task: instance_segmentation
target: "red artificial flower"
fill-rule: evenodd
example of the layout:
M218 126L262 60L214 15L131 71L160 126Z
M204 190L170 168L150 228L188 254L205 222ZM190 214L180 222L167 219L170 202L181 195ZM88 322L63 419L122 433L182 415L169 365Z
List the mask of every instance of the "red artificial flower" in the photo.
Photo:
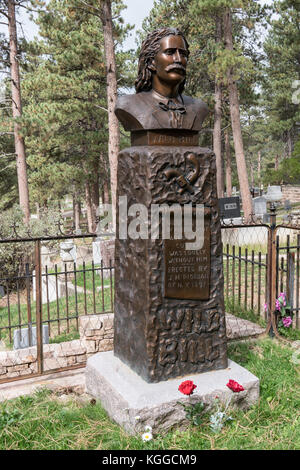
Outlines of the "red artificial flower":
M182 382L178 388L178 390L182 393L186 395L190 395L193 394L194 389L197 387L193 382L194 381L187 380L183 382Z
M239 392L244 391L244 387L235 381L230 379L228 383L226 384L228 388L229 388L234 392Z

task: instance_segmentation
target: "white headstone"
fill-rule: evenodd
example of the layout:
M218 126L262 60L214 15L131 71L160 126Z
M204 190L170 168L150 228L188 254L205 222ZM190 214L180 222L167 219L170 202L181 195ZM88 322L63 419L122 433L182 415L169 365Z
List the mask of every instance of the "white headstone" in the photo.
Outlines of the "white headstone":
M5 290L3 286L1 284L0 287L0 298L4 296L5 294Z
M262 197L253 198L254 210L255 215L260 216L262 216L267 213L267 202L266 198L262 196Z
M13 345L14 349L22 349L27 348L31 346L35 346L37 344L36 327L31 327L31 344L28 343L30 343L29 338L29 328L25 328L14 330ZM43 325L42 329L43 331L43 343L48 345L49 341L49 329L48 325Z
M71 262L76 263L77 257L77 255L76 246L72 240L67 240L65 241L60 243L60 256L63 262Z
M101 265L102 256L101 253L101 240L100 238L96 238L93 242L92 244L93 252L93 260L95 265Z

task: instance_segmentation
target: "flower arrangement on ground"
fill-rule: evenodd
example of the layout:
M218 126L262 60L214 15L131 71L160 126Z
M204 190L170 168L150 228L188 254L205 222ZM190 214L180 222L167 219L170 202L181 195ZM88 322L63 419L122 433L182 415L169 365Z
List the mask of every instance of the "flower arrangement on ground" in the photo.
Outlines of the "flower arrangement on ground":
M278 320L278 327L281 328L288 328L292 326L292 321L293 323L292 317L290 313L291 307L287 302L287 298L285 292L281 292L275 302L275 313L277 314ZM269 304L265 303L264 308L267 313L268 310L268 305Z
M232 421L233 419L231 416L227 415L227 410L229 405L231 401L232 396L230 396L226 404L224 409L221 409L220 401L218 396L216 396L215 405L217 409L215 413L210 416L210 427L213 432L219 432L228 421ZM192 424L197 426L201 424L203 419L203 413L205 409L205 405L202 401L195 403L189 403L189 404L178 402L184 409L186 414L186 417ZM191 380L186 380L179 385L178 390L183 394L189 397L192 395L194 391L197 387ZM230 379L226 385L233 393L239 393L244 391L244 387L233 379Z
M276 311L279 317L278 325L279 329L280 327L284 328L288 328L292 326L292 318L290 314L290 312L291 306L287 304L287 300L285 292L281 292L279 296L276 300Z

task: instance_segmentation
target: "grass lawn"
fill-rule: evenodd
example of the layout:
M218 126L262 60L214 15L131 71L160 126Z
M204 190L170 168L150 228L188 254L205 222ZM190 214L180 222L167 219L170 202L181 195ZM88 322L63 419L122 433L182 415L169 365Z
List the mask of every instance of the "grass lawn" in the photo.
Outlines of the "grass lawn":
M259 403L246 412L230 409L230 414L234 419L218 433L213 433L209 426L209 414L204 415L202 424L196 427L191 425L186 431L174 431L164 435L156 435L153 429L154 439L144 444L140 435L130 436L108 418L105 412L98 403L94 405L83 405L71 399L66 403L59 402L54 394L45 390L40 391L33 395L0 404L0 449L39 449L43 450L84 449L112 450L145 449L149 450L158 449L178 450L215 449L282 449L300 449L300 431L299 420L300 398L299 376L300 366L291 361L293 349L270 339L263 339L255 342L239 343L229 345L229 357L245 367L261 379L261 395Z
M93 293L77 293L77 295L70 295L61 298L48 304L43 304L43 322L49 325L50 342L60 342L78 338L77 323L78 317L87 314L94 314L109 312L113 312L113 296L114 292L110 288L106 288L101 291ZM8 348L12 348L12 342L10 338L8 325L11 324L11 339L13 339L13 331L18 328L18 325L23 324L23 327L27 327L27 304L10 305L10 316L8 316L8 311L7 307L0 307L0 338ZM35 326L36 318L36 302L31 302L31 311L32 321Z

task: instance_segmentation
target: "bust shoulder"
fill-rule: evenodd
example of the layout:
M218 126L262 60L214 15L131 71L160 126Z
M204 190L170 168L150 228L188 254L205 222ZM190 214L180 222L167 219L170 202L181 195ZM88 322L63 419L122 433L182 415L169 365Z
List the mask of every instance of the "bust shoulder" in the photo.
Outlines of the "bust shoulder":
M157 129L170 128L170 126L166 111L158 109L158 100L153 95L151 91L134 94L131 94L119 96L116 104L115 113L119 120L123 124L125 131L133 131L145 129ZM183 102L186 108L186 112L183 119L183 129L199 131L205 118L209 112L207 105L203 101L184 95Z
M141 122L141 117L147 112L146 105L143 101L141 95L145 94L143 91L142 93L134 94L122 95L118 97L115 109L115 113L119 120L123 125L125 130L129 131L136 130L144 128Z
M194 110L200 112L200 111L203 112L204 110L208 113L209 113L209 109L206 103L199 99L193 98L189 96L185 95L182 96L185 105L189 107L193 107Z
M193 98L189 96L183 95L183 99L185 106L196 114L196 117L193 125L193 129L199 131L201 130L203 122L207 116L210 112L210 111L206 103L199 99Z

